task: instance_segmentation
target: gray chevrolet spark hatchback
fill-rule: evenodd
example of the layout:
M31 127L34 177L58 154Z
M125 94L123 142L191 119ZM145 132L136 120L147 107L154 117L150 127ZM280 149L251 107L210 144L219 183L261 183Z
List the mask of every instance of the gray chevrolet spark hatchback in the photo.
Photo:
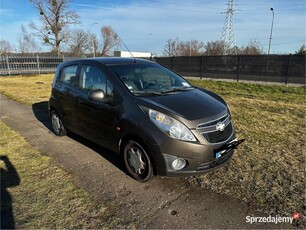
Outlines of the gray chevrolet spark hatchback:
M58 66L53 83L51 96L49 102L49 111L55 135L64 136L68 130L78 134L111 150L122 155L128 173L135 179L142 182L148 181L154 175L170 176L175 175L195 175L219 167L228 161L233 154L234 150L242 141L237 142L229 108L221 97L207 90L195 87L181 77L162 66L154 62L146 60L129 58L96 58L76 60L63 63Z

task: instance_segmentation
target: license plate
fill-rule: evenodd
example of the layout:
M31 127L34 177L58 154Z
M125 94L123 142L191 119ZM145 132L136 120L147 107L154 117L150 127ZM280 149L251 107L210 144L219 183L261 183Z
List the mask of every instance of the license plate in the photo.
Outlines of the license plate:
M224 152L226 152L226 150L221 151L217 152L216 151L215 158L217 159L221 157Z
M221 157L221 152L217 152L215 158L217 159Z
M240 145L243 141L244 143L245 139L242 139L238 141L239 140L235 139L234 140L225 145L220 148L216 150L215 154L215 158L217 159L221 157L225 154L231 150L236 149L238 145Z

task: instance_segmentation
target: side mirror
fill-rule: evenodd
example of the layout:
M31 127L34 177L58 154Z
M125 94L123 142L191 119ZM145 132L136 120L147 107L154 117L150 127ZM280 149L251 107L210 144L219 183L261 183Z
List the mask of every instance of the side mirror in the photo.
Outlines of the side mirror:
M90 91L88 96L89 98L89 100L96 102L100 102L104 101L105 97L105 94L103 90L99 89L91 91Z

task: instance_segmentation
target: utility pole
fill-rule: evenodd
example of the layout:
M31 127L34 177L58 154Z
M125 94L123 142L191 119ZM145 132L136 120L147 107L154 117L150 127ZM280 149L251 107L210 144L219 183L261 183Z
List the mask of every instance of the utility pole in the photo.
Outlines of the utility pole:
M95 37L93 34L92 39L92 43L93 53L93 57L95 57L96 56L95 51ZM91 25L91 33L92 31L92 26L98 24L97 22L93 23Z
M272 13L272 20L270 34L269 40L268 55L267 66L266 70L267 72L269 68L270 52L271 45L272 39L273 28L274 22L274 10L275 9L271 8L270 9Z
M147 52L153 53L150 51L150 36L152 36L152 33L150 33L149 35L148 33L147 44Z
M234 0L228 0L227 6L227 10L222 14L226 14L226 17L221 37L221 41L223 41L224 49L224 54L227 54L228 50L232 47L235 46L235 39L234 20L234 11L235 13L234 4Z

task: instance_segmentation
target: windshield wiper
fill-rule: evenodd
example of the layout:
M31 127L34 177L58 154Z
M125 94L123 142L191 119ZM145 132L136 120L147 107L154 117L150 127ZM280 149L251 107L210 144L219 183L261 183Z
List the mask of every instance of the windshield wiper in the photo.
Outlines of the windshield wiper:
M186 86L182 87L175 87L171 89L160 92L164 94L167 93L168 93L180 91L190 91L188 90L195 89L191 86Z
M132 93L138 96L145 96L152 95L156 95L160 96L168 93L180 91L188 91L194 89L194 87L190 86L186 86L182 87L175 87L171 89L162 91L153 91L149 90L139 91L133 91Z
M139 95L139 96L154 95L159 95L159 96L163 94L162 92L156 91L150 91L147 90L143 91L135 91L132 93Z

